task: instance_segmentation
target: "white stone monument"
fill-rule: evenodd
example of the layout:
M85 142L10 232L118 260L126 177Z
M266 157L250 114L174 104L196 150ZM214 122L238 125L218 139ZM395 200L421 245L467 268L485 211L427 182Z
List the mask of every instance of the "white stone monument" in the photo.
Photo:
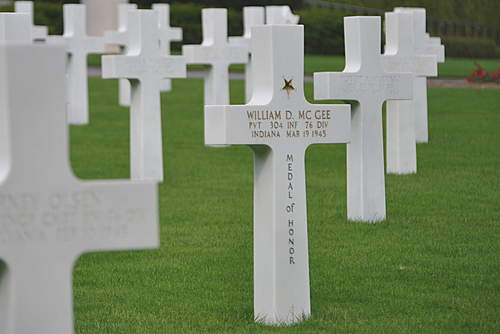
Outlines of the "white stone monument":
M299 20L300 20L300 16L294 14L289 6L266 6L266 24L270 25L275 24L298 24Z
M160 95L161 80L165 78L186 78L186 63L183 56L164 56L160 44L160 32L158 26L158 17L156 12L151 10L129 11L128 22L131 33L129 50L126 55L104 56L102 60L103 78L126 78L131 81L132 89L131 115L130 119L131 161L131 177L135 180L163 180L163 168L162 129Z
M128 48L130 41L130 36L131 32L128 28L128 12L132 10L137 10L137 4L119 4L119 10L118 19L119 23L118 30L114 31L106 31L104 35L106 43L117 45L122 48L122 54L126 54L128 52ZM131 88L129 80L125 79L119 79L119 104L122 106L130 106L131 96Z
M5 43L9 42L20 43L18 42L28 43L32 41L32 37L31 20L30 16L26 14L12 13L0 13L0 43Z
M445 52L444 47L441 43L440 38L431 38L426 32L426 12L425 8L408 8L400 7L393 10L397 13L410 13L413 17L413 27L415 47L416 53L422 55L436 55L438 63L443 63L445 60ZM418 143L428 143L428 114L427 91L427 77L414 77L414 93L415 115L415 136Z
M0 334L73 334L72 277L72 267L82 253L103 251L154 248L159 246L158 202L157 185L152 182L134 182L126 180L98 181L80 181L73 174L69 165L68 128L65 112L65 54L63 45L0 45L0 148Z
M152 9L156 11L158 14L160 34L160 43L161 51L164 56L168 56L171 55L171 42L182 41L183 37L183 33L182 28L170 26L170 8L169 4L162 4L158 3L152 5ZM162 80L161 91L171 91L171 79L166 78Z
M219 8L207 8L202 10L202 18L203 40L202 45L183 45L183 52L188 64L206 64L212 66L206 74L204 88L204 105L224 105L229 104L229 64L246 64L248 60L248 52L246 48L242 46L232 45L228 43L227 30L227 9Z
M86 10L85 5L75 4L67 4L63 6L64 24L64 36L49 37L49 41L59 42L61 39L67 47L68 59L67 69L68 89L68 120L69 124L84 125L89 123L88 92L87 61L87 55L95 53L104 53L105 42L103 37L92 37L87 35L86 30Z
M437 60L435 55L418 55L415 45L414 35L413 16L409 13L386 13L385 18L386 46L383 61L386 71L393 73L410 72L414 78L437 75ZM417 172L417 162L415 132L416 99L402 101L388 101L386 108L387 132L386 138L387 152L387 173L402 174L411 174ZM422 96L414 96L418 98Z
M265 7L249 6L243 8L243 20L244 32L242 36L229 37L229 43L233 45L238 45L246 48L249 54L248 62L245 67L245 99L247 103L250 101L252 94L252 89L253 85L252 81L252 77L253 69L252 71L251 48L251 28L259 25L263 25L265 20Z
M81 0L80 2L86 6L87 10L86 22L88 29L87 31L90 36L103 36L106 31L116 30L118 23L118 5L128 3L128 0Z
M410 73L388 73L383 68L381 52L381 22L380 17L344 17L345 53L347 63L343 72L326 72L314 74L314 95L316 100L335 99L344 99L357 101L352 108L352 118L351 141L347 146L347 211L348 219L357 221L372 222L384 220L386 216L382 113L382 106L385 101L399 99L408 99L412 97L412 77Z
M16 13L21 13L29 15L31 23L32 35L33 40L45 40L48 35L48 28L45 26L40 26L34 25L34 16L33 1L16 1L14 4Z
M272 325L286 325L298 322L310 315L309 276L305 168L305 153L309 145L321 143L345 143L349 141L350 127L349 105L312 105L305 100L303 87L304 63L303 26L295 25L256 26L252 31L254 82L253 97L248 105L205 106L205 145L249 145L254 151L254 314L256 321Z

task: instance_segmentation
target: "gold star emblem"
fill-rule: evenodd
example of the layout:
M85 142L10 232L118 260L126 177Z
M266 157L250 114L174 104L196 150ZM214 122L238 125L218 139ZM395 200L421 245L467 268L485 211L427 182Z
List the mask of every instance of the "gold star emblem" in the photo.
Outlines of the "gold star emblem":
M291 92L295 90L295 89L292 84L292 81L293 79L288 80L284 79L285 85L285 86L281 89L286 91L288 95L289 96Z

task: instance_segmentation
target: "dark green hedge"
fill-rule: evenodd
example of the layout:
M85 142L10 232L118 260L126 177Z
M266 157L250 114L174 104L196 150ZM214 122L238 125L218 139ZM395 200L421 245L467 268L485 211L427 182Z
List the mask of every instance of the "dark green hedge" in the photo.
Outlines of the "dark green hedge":
M323 0L328 1L379 9L388 11L396 7L419 7L426 8L428 16L439 19L443 19L468 22L488 26L500 26L499 14L500 12L500 0Z
M277 5L281 5L285 4L290 6L294 9L300 9L303 5L303 0L188 0L190 1L182 0L170 0L166 1L152 0L130 0L131 3L136 3L142 8L150 8L152 3L163 2L167 2L171 4L184 4L188 2L199 5L203 7L221 7L234 9L241 10L245 6L256 6Z
M335 54L340 55L344 54L344 41L343 18L343 13L339 11L334 11L317 8L312 8L299 11L296 13L301 16L300 23L304 25L305 52L312 54Z
M315 54L343 54L344 50L343 37L343 17L348 14L342 11L317 8L305 8L297 12L301 17L301 23L305 25L305 47L306 53ZM484 39L476 39L456 37L447 37L443 39L446 46L446 54L451 57L482 58L500 58L500 51L493 41ZM183 27L184 39L183 44L198 44L202 41L201 30L201 10L204 6L197 4L190 4L172 3L171 8L171 25ZM63 28L61 3L53 3L35 2L35 20L36 24L49 26L49 34L62 34ZM242 14L240 10L229 9L228 13L229 27L228 25L229 34L233 36L242 35ZM12 11L12 6L0 7L0 11ZM180 50L182 43L174 43L173 50Z
M476 39L460 37L449 36L442 39L445 46L447 57L480 58L500 58L500 48L495 45L494 41L487 39Z

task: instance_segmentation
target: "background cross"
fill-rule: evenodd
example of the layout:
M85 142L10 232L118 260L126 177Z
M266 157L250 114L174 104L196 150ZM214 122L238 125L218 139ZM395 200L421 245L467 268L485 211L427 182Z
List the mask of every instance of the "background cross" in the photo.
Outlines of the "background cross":
M248 51L243 46L232 45L228 43L227 30L227 9L219 8L202 9L202 18L203 40L202 45L183 45L183 53L187 60L188 64L206 64L211 66L206 75L204 89L204 105L216 105L229 104L229 64L246 64L248 59Z
M171 54L171 42L182 41L183 37L183 33L182 28L170 26L170 8L169 4L153 4L152 9L156 11L158 15L160 34L160 43L161 51L163 55L168 56ZM162 80L161 91L171 91L171 79L166 78Z
M383 59L386 70L390 72L399 72L404 71L412 74L413 78L437 75L437 60L435 55L424 55L418 54L415 45L415 38L412 13L398 13L392 12L385 15L386 44ZM408 174L416 173L417 169L416 141L415 136L415 121L416 103L418 96L414 96L412 100L404 101L389 101L386 106L387 114L387 138L386 142L387 148L387 173Z
M132 89L132 97L130 125L131 155L131 179L149 179L163 181L163 156L162 141L160 91L161 80L165 78L181 78L186 76L186 65L184 57L178 56L164 56L160 47L160 42L157 12L150 10L129 11L128 23L131 32L130 47L126 55L106 56L102 57L103 69L103 78L126 78L131 81Z
M128 46L130 42L130 35L131 33L128 27L128 12L132 10L137 10L137 4L120 4L119 9L118 16L119 26L118 30L114 31L106 31L104 36L107 44L115 44L121 46L122 50L122 54L126 54L128 51ZM131 100L131 88L129 80L125 79L119 79L119 104L122 106L130 106Z
M395 13L408 13L412 14L413 22L413 28L415 48L415 53L422 55L436 55L438 63L443 63L445 60L445 52L444 47L441 43L440 38L431 38L426 32L426 12L425 8L395 8ZM417 143L424 143L428 142L428 113L427 90L427 77L414 77L414 93L415 119L415 137Z
M86 9L85 5L73 4L67 4L63 6L64 26L64 35L62 37L50 37L56 41L62 39L67 47L68 59L67 69L68 89L68 123L83 125L89 123L88 96L87 55L94 53L103 53L105 48L105 42L103 37L98 37L88 36L86 30Z
M48 35L48 28L45 26L40 26L34 25L34 16L33 1L16 1L14 4L16 13L21 13L29 15L30 19L30 24L32 31L32 38L35 40L45 40Z
M247 63L245 67L245 100L247 103L251 100L253 84L252 79L253 68L252 70L251 47L251 28L255 26L262 25L264 24L265 16L265 11L264 7L250 6L243 8L243 16L244 32L242 36L237 36L229 37L229 43L233 45L238 45L246 48L247 52L249 53L249 57Z
M382 114L382 104L388 100L411 98L412 76L408 73L389 73L383 69L381 50L381 21L379 17L345 17L344 25L346 65L343 72L326 72L314 74L314 91L315 99L344 99L357 101L352 106L352 127L351 140L347 147L347 211L349 220L367 221L371 222L384 220L386 216Z

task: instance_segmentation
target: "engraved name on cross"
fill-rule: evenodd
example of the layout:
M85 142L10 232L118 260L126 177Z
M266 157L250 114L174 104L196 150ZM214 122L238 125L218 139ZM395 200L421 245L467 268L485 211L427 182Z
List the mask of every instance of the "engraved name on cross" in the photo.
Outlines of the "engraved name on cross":
M386 72L410 72L414 78L437 75L437 60L435 55L421 55L416 52L413 28L413 15L408 13L393 13L385 14L385 27L386 39L385 52L383 56L383 62ZM388 101L386 108L386 141L387 173L402 174L411 174L417 172L417 161L415 131L415 122L416 102L415 97L411 100L403 101Z
M157 13L152 10L137 10L129 11L128 22L131 33L129 50L126 55L106 56L102 57L103 71L103 78L125 78L130 79L132 88L132 97L130 122L131 160L131 179L141 180L145 179L163 181L163 160L160 92L161 80L165 78L184 78L186 74L186 63L183 56L164 56L160 47L160 42Z
M251 28L255 26L264 24L265 16L265 11L264 7L250 6L243 8L244 32L242 36L235 36L229 37L229 43L233 45L237 45L242 46L246 48L249 54L249 58L247 63L245 66L245 100L248 104L251 98L253 85L252 80L253 69L252 71L251 42Z
M118 30L114 31L106 31L104 36L107 44L112 44L121 46L122 50L122 54L126 54L128 52L128 48L130 41L130 35L131 33L128 27L128 12L132 10L137 10L137 4L119 4L118 18L119 24ZM129 80L125 79L119 79L119 104L122 106L130 106L131 94L131 88Z
M7 334L33 333L46 334L73 334L72 275L73 265L81 254L89 252L152 248L159 247L159 237L157 184L151 182L135 182L127 180L95 181L80 181L73 175L69 162L68 130L64 94L66 86L65 71L65 50L61 45L0 45L0 166L0 260L0 332Z
M254 316L257 321L274 325L297 323L310 315L308 248L306 203L305 152L311 144L348 142L350 131L350 114L348 105L315 105L308 103L304 96L303 65L304 50L303 25L272 25L255 27L252 31L254 80L253 98L248 105L205 106L205 145L248 145L254 150Z
M206 74L204 88L204 105L216 105L229 104L229 64L246 64L248 59L248 52L245 47L229 44L227 34L227 9L219 8L207 8L202 10L203 41L201 45L183 45L183 55L186 57L188 64L209 64L211 67Z
M345 99L357 101L352 107L351 120L352 124L351 141L347 146L347 215L350 220L373 222L384 220L386 216L384 161L383 142L382 105L387 100L411 98L412 86L412 77L410 73L387 73L383 68L381 52L381 17L345 17L344 22L345 48L346 65L343 72L323 72L314 74L314 91L315 99Z

